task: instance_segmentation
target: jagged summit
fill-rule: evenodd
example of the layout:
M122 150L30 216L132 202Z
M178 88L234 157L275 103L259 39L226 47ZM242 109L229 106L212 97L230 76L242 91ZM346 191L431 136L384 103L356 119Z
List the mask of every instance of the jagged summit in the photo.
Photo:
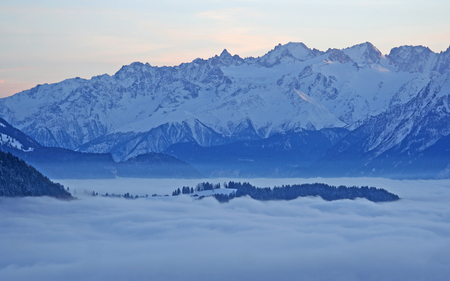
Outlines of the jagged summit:
M231 55L227 50L228 49L224 49L220 55L221 58L229 57L233 57Z
M352 60L361 65L368 65L375 64L379 63L381 58L384 57L380 51L371 43L370 42L366 42L364 43L355 45L351 47L344 49L343 50L344 53L349 56Z
M237 55L232 56L225 48L220 55L221 56L216 56L210 59L212 65L220 65L218 64L225 66L235 65L239 65L243 63L244 60Z
M303 43L296 43L290 42L284 45L278 44L274 49L270 51L266 54L258 59L258 63L266 67L271 67L283 63L296 61L298 62L302 62L306 60L312 59L324 53L315 49L310 49Z
M115 77L119 77L123 78L127 76L148 71L153 67L148 63L136 62L134 62L129 65L125 65L120 68L114 75Z
M428 47L420 46L400 46L402 47L393 48L388 56L392 64L396 66L399 71L414 73L421 72L427 67L431 67L431 60L435 60L438 55L431 51Z

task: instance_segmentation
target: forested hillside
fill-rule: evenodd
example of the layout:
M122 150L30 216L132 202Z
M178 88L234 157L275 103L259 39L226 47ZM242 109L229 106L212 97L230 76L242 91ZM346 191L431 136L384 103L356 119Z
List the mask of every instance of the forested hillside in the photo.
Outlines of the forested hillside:
M71 194L65 190L63 186L57 183L54 183L48 178L43 175L34 168L10 153L5 153L0 150L0 196L8 196L12 197L21 196L49 196L59 198L68 199L72 198Z

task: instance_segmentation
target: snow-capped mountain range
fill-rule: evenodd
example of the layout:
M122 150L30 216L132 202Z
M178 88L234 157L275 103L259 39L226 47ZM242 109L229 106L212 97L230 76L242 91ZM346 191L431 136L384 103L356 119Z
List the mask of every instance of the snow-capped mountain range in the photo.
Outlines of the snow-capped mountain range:
M44 145L98 153L111 152L115 160L122 161L147 152L162 152L175 143L194 142L204 147L228 144L237 141L257 140L288 132L329 128L345 128L357 133L361 126L371 131L363 149L364 153L371 151L371 159L399 144L411 133L425 129L419 125L430 111L445 116L439 123L440 129L430 131L420 149L425 149L442 137L448 135L448 111L450 48L438 54L423 46L403 46L393 49L385 56L369 42L342 49L330 49L325 52L308 48L302 43L290 43L278 46L259 58L233 56L225 50L219 55L206 60L199 59L173 67L156 67L136 62L122 68L113 76L103 75L87 80L79 78L65 80L59 83L41 85L0 100L0 116ZM341 148L332 153L341 152L348 148L351 142L347 145L337 144Z

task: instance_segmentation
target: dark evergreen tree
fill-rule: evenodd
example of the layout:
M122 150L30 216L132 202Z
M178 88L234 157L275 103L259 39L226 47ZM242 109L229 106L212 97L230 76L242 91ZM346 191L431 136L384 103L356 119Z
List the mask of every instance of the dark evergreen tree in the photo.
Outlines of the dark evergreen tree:
M190 194L191 188L187 186L183 186L182 189L182 194Z
M172 196L177 196L181 194L181 191L179 187L178 189L172 192Z

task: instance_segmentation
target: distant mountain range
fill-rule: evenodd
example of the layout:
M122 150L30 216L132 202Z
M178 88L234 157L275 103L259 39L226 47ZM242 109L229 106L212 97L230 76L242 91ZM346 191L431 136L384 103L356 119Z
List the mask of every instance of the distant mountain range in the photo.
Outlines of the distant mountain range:
M54 179L67 178L113 178L117 176L122 177L161 178L199 178L204 176L188 164L171 156L158 153L148 153L128 159L127 161L118 163L113 160L111 154L107 153L100 154L79 152L68 149L53 147L45 147L41 145L33 139L9 124L4 119L0 118L0 151L9 152L25 161L36 168L45 175Z
M207 175L276 176L331 175L366 175L412 177L450 177L450 162L448 156L450 75L450 48L438 54L423 46L403 46L393 49L385 56L369 42L343 49L330 49L325 52L309 48L300 42L277 46L262 57L241 58L224 50L220 55L206 60L199 59L173 67L153 67L148 64L136 63L123 67L113 76L103 75L87 80L79 78L70 79L54 84L45 84L0 100L0 116L42 145L92 153L110 153L115 161L124 161L143 154L164 152L189 163Z

